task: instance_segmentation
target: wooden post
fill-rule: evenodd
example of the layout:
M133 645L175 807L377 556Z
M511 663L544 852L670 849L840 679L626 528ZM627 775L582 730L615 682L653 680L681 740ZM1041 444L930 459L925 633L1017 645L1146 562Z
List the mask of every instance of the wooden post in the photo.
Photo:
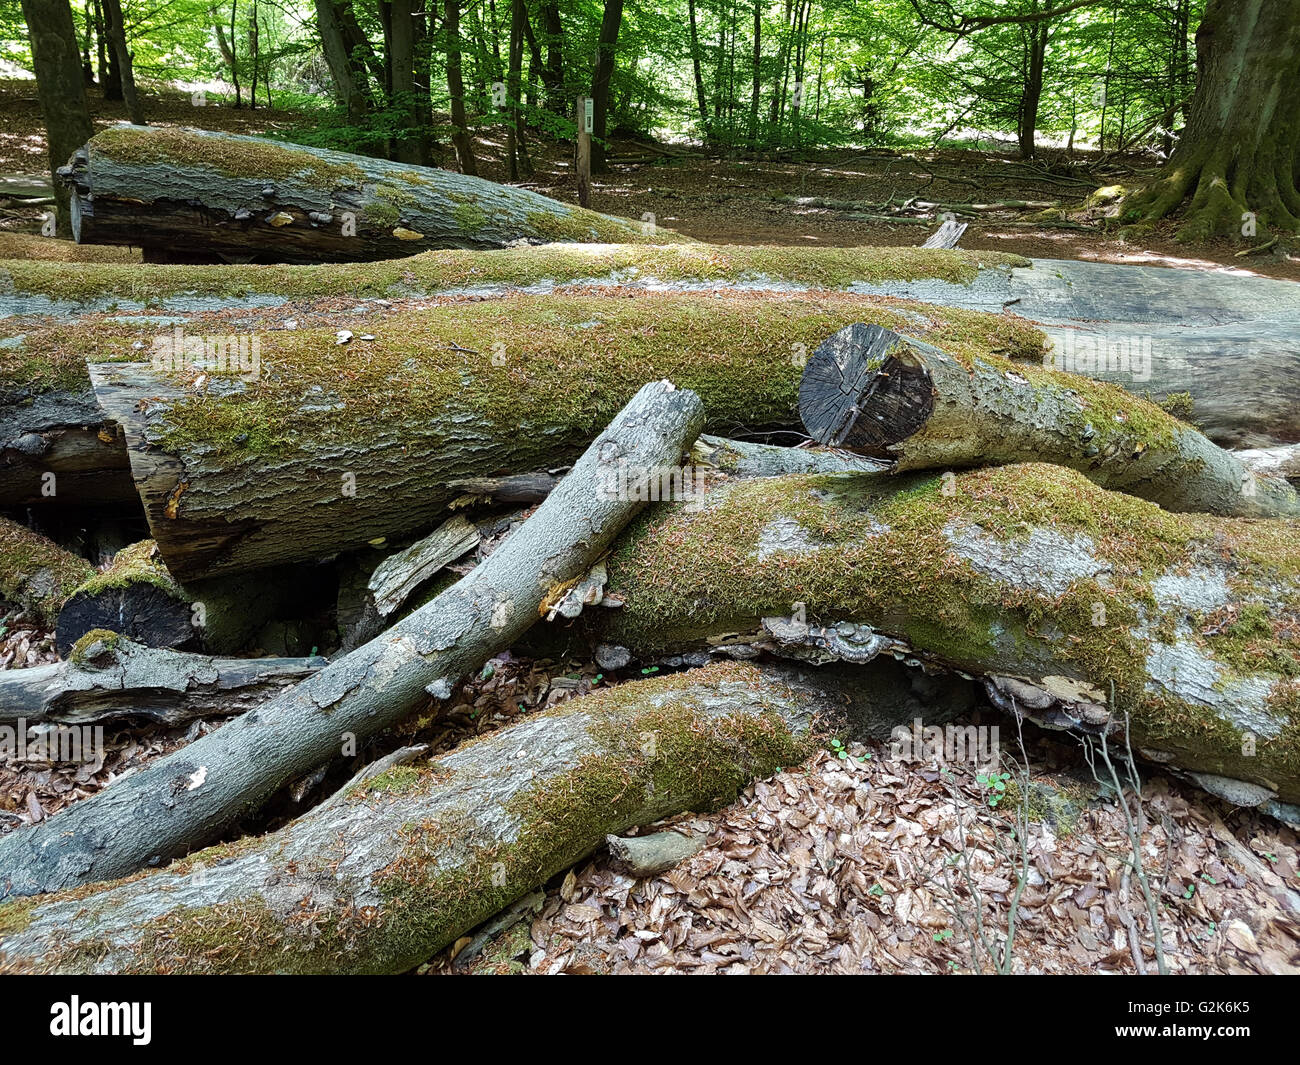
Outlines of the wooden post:
M593 102L591 97L578 97L576 108L577 139L576 160L577 186L579 205L585 208L590 206L591 178L591 136L593 128Z

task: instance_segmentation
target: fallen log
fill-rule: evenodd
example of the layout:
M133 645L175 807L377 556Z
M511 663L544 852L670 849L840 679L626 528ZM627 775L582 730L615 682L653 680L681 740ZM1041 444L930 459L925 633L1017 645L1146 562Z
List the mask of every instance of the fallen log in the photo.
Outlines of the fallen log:
M70 214L76 243L142 247L147 259L228 255L243 263L255 256L265 262L348 262L403 257L433 248L496 249L520 240L667 244L686 239L670 231L564 204L534 192L444 170L230 134L176 128L120 125L99 133L76 152L58 176L72 191Z
M362 774L326 802L273 834L203 851L158 872L0 907L0 969L6 972L313 973L394 973L409 969L605 843L606 836L686 810L712 809L731 800L747 783L807 757L824 729L836 727L872 702L872 675L864 670L851 680L831 671L723 664L594 692L485 736L431 762L418 748L396 753Z
M176 725L201 717L237 714L251 710L327 665L324 658L217 658L143 646L115 633L102 631L85 634L65 662L0 672L0 723L24 718L28 725L48 721L70 726L120 719L140 719Z
M816 441L891 461L895 472L1042 461L1077 469L1102 487L1129 492L1173 510L1260 517L1300 517L1300 495L1284 479L1253 474L1239 459L1151 403L1076 376L991 356L960 360L927 343L872 325L856 324L823 341L808 362L800 386L800 416Z
M713 647L717 653L752 653L758 648L820 660L865 661L883 653L924 659L977 676L1019 679L1015 704L1051 725L1094 731L1130 717L1134 747L1158 763L1250 784L1258 801L1300 802L1300 525L1291 520L1246 520L1164 512L1153 504L1098 488L1077 471L1029 463L964 472L952 476L845 474L736 481L713 490L701 504L663 506L628 530L605 563L606 590L626 605L583 613L589 640L633 648L643 655Z
M53 624L62 606L77 587L94 574L94 569L88 561L67 551L23 525L0 516L0 598L21 605L43 624Z
M802 361L826 335L862 318L894 328L917 325L905 311L846 295L701 298L658 294L623 300L586 296L525 296L388 314L373 326L374 340L339 344L331 327L260 333L260 372L254 381L184 365L174 371L137 363L99 363L90 370L101 407L123 427L137 489L154 539L177 581L332 555L384 536L392 541L436 526L464 477L552 468L571 459L648 378L667 377L700 394L715 428L791 426ZM934 312L925 335L958 351L1039 350L1041 340L1032 328L1004 319L959 312Z
M434 698L449 698L460 679L509 646L538 619L543 603L585 572L643 503L599 491L609 466L652 469L676 463L703 425L700 398L662 381L644 386L581 457L566 478L527 521L468 576L381 635L260 708L42 822L0 838L0 898L46 892L125 875L175 857L212 840L241 814L255 809L279 787L325 763Z
M144 541L119 551L105 570L95 573L72 593L60 609L55 630L55 645L60 657L67 658L82 635L95 630L106 629L151 648L173 648L195 641L200 630L190 601L158 559L156 545L151 541Z
M1245 449L1235 452L1235 457L1257 476L1279 477L1294 481L1300 478L1300 444L1259 449Z

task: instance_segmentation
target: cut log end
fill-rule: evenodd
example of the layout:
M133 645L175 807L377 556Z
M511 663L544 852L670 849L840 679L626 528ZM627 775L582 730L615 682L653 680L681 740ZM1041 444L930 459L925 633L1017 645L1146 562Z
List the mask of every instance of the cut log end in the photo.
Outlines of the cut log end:
M907 358L908 345L915 343L881 326L858 323L841 330L820 344L809 361L800 384L799 412L806 430L820 444L848 447L868 454L882 454L887 447L909 437L927 422L934 406L934 392L928 373L918 362Z

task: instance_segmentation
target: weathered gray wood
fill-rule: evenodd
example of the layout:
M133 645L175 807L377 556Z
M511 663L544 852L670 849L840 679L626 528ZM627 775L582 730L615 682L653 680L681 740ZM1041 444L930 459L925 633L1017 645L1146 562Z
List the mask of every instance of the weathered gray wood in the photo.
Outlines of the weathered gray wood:
M1300 516L1300 496L1284 479L1253 475L1238 458L1150 403L1079 376L994 358L974 358L969 366L929 344L874 326L859 324L845 328L821 345L808 362L800 390L800 414L813 438L892 460L896 471L959 468L1030 461L1049 462L1079 470L1101 486L1138 495L1171 510L1260 517Z
M669 870L701 850L705 841L701 836L666 830L644 836L622 837L610 834L606 839L611 855L624 866L629 874L638 878L658 875Z
M1234 452L1236 458L1257 476L1268 477L1279 477L1291 480L1300 479L1300 443L1260 449L1245 449Z
M29 724L49 721L72 726L115 719L142 719L174 725L200 717L233 714L251 710L327 665L324 658L217 658L143 646L123 637L90 638L74 661L0 672L0 721L9 722L22 717Z
M1019 704L1049 725L1091 731L1123 724L1107 710L1113 683L1118 713L1131 715L1134 746L1155 762L1250 783L1289 803L1300 801L1296 684L1285 665L1300 653L1292 612L1300 592L1300 546L1292 520L1237 520L1161 511L1157 506L1097 488L1081 474L1059 466L1025 464L940 475L909 475L886 483L871 473L734 481L709 493L701 506L664 506L626 535L607 561L606 591L625 602L621 609L586 609L581 618L591 640L635 648L642 656L714 647L717 653L751 654L763 650L819 661L867 661L884 654L918 658L976 676L1017 678L1040 694L1019 695ZM1245 646L1232 633L1233 619L1256 618Z
M643 504L599 492L605 469L623 462L633 468L655 468L676 463L703 426L702 404L696 395L662 381L644 386L582 456L562 483L524 524L468 576L381 635L264 706L47 820L0 839L0 897L35 894L125 875L209 842L242 813L257 808L275 789L331 760L352 745L400 720L432 697L449 698L458 682L493 654L512 645L538 618L543 602L585 571Z
M890 468L887 462L847 452L818 448L791 447L728 439L702 433L691 453L694 461L736 477L767 477L799 473L886 472Z
M381 618L387 618L403 604L419 585L445 566L466 554L481 542L479 532L467 519L458 515L441 524L433 533L381 562L372 574L368 586L376 610Z
M937 231L926 239L920 246L924 248L937 249L948 249L955 248L968 227L968 223L949 218L945 220Z
M205 851L169 868L81 892L0 907L0 969L7 972L332 973L394 973L409 969L600 846L607 836L685 810L710 808L732 799L744 784L799 761L812 749L810 725L835 726L858 693L817 672L726 664L678 676L642 681L570 701L559 712L533 715L439 758L434 765L416 749L348 785L330 800L271 835Z
M73 234L78 243L129 244L174 261L202 261L223 253L270 262L360 261L407 256L433 248L499 248L519 240L647 243L637 223L564 204L531 191L443 170L223 133L172 128L117 126L96 135L59 174L72 191ZM662 244L684 239L662 230L653 241Z

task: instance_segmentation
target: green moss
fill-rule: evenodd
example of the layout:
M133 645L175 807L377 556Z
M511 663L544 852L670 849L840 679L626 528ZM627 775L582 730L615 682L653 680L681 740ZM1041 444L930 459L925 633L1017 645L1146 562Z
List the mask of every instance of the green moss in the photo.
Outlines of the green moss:
M11 902L0 904L0 940L8 936L21 933L31 924L32 912L37 902L42 900L35 897L17 899Z
M453 212L453 216L459 228L468 235L472 235L478 232L488 221L488 215L476 204L468 201L457 205Z
M85 560L64 550L21 524L0 516L0 599L22 604L45 622L52 622L63 605L81 583L94 574L94 568Z
M366 174L357 164L329 161L308 151L267 140L205 136L177 128L120 125L100 132L90 142L91 155L100 154L118 161L135 164L162 163L193 166L196 159L202 160L204 167L231 177L272 181L300 178L327 190L362 187Z
M92 652L96 658L103 652L112 653L118 646L121 639L119 634L107 629L92 629L81 636L74 644L69 655L69 661L80 666L85 665L91 658Z
M122 590L141 583L150 584L175 597L181 594L179 587L169 573L158 554L154 540L146 540L123 549L116 554L108 567L85 581L77 590L76 594L91 596L114 590Z
M900 329L912 324L897 308L852 295L710 298L648 294L625 300L586 296L527 296L446 306L385 318L371 343L338 346L332 327L262 333L262 377L242 391L224 396L206 393L181 400L158 422L165 447L179 449L200 446L224 452L289 453L298 439L346 442L373 437L374 425L399 422L408 427L412 445L430 446L442 438L450 418L472 415L517 432L534 444L539 462L588 441L592 426L607 423L646 381L664 378L700 393L714 425L787 423L795 408L802 365L797 356L847 324L862 320ZM931 308L938 340L969 357L1008 342L1008 326L995 316ZM304 411L304 399L326 382L329 400ZM1032 343L1039 334L1022 325L1023 343Z
M432 775L430 767L406 765L397 765L358 783L348 793L349 798L364 798L369 795L382 794L407 794L420 788Z
M227 299L274 293L293 299L319 296L384 297L470 285L530 285L546 279L559 283L618 274L670 281L720 281L759 277L822 289L841 289L855 282L933 279L969 284L981 269L1028 265L1026 259L1001 253L909 248L802 248L672 244L660 246L646 242L587 246L546 245L486 251L444 250L425 252L410 258L369 263L304 266L209 265L133 265L14 261L3 263L19 293L80 302L118 298L156 306L164 299L188 295ZM372 220L390 227L400 219L400 203L374 199ZM590 240L588 228L575 227L568 238ZM1027 356L1041 361L1042 342ZM1009 331L1015 331L1015 319L1004 318ZM613 237L625 241L634 234Z

